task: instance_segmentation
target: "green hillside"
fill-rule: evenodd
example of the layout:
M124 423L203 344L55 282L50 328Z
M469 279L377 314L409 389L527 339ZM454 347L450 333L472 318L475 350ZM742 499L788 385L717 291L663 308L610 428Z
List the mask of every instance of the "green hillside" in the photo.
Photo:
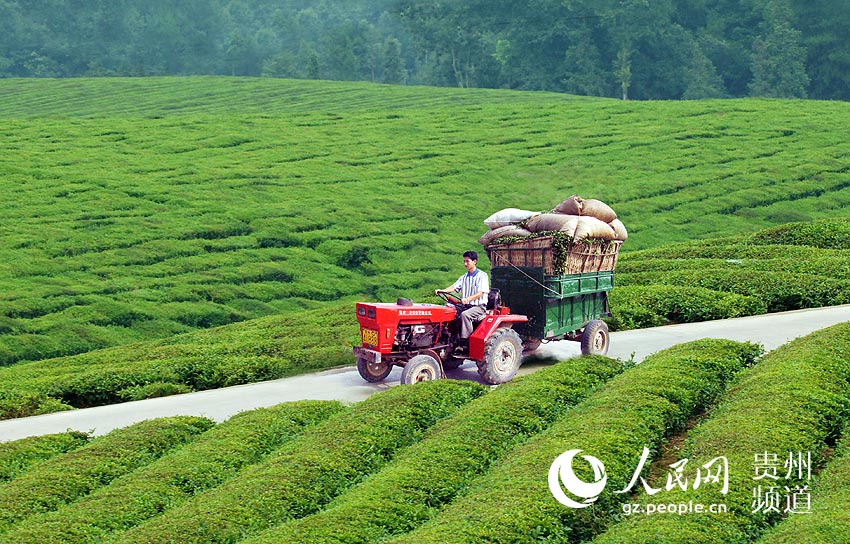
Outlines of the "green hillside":
M140 342L73 355L0 367L0 419L120 402L286 377L355 363L350 347L359 343L359 328L350 302L328 302L321 308L274 315L157 340ZM627 253L620 258L610 299L613 317L608 320L612 329L625 329L744 316L764 313L850 303L850 220L837 219L803 223L792 223L745 235L679 244ZM438 297L423 296L418 300L439 303Z
M573 193L604 199L614 207L630 230L612 294L613 328L632 328L847 302L847 222L841 219L786 225L778 231L757 230L789 221L842 216L850 195L848 147L843 135L850 111L844 103L746 100L677 102L626 102L543 93L388 86L354 83L201 77L0 81L0 190L4 195L0 271L0 366L0 413L10 417L249 382L351 363L350 344L357 339L351 308L355 299L393 300L400 295L426 301L433 288L453 280L461 269L458 256L485 230L482 219L504 206L546 210Z
M4 194L0 276L0 365L62 356L320 305L329 301L418 295L455 277L459 256L484 230L481 220L504 206L546 210L574 192L612 203L630 230L627 250L746 232L793 220L839 216L850 199L846 137L850 108L845 103L749 100L638 103L529 92L422 88L308 81L201 77L0 81L0 191Z

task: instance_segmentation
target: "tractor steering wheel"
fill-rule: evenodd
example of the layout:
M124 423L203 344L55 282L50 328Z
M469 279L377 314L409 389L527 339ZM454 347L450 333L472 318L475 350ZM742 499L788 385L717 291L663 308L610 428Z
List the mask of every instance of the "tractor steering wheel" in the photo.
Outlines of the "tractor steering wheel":
M436 293L447 302L454 305L458 306L462 306L463 304L462 300L458 298L453 294L441 291L441 292Z

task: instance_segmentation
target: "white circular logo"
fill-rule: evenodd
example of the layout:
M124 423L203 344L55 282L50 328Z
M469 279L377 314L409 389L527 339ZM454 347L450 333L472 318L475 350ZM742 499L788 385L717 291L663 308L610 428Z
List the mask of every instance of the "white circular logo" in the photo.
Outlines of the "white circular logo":
M575 449L566 452L557 457L551 465L548 475L548 484L553 495L561 504L575 509L584 508L595 502L607 483L607 476L603 463L598 459L589 455L582 456L591 466L593 470L595 481L591 483L584 482L575 475L572 466L572 459L583 450ZM586 500L579 502L569 497L562 488L561 484L573 495Z

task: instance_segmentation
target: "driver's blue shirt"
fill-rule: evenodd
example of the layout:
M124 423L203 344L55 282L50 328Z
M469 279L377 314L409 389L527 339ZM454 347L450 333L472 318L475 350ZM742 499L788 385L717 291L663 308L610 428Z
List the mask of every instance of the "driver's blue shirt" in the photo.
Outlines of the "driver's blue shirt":
M468 298L480 292L489 293L489 282L487 274L477 268L473 274L468 272L460 277L452 286L453 290L461 292L462 298ZM471 305L486 306L487 302L487 296L485 295L471 302Z

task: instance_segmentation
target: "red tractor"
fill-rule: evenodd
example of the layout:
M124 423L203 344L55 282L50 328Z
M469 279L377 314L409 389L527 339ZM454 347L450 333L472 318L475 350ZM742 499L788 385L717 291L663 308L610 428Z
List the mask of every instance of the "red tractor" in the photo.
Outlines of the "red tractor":
M361 330L362 346L353 347L359 373L368 382L379 382L386 378L394 365L403 366L401 382L405 384L443 378L446 370L457 368L467 359L475 360L481 377L486 383L499 384L508 381L516 374L521 362L523 343L519 334L512 328L514 324L528 322L528 316L511 314L510 309L502 305L498 290L492 290L488 299L486 315L477 325L467 343L461 340L459 317L465 306L452 294L441 294L448 305L414 304L409 299L400 299L395 303L356 303L356 311Z
M368 382L378 382L384 380L396 364L403 367L401 381L406 384L445 377L445 371L457 368L467 359L475 361L482 380L491 384L505 383L515 375L522 361L523 351L532 352L544 341L570 340L580 342L582 354L607 354L610 333L602 318L611 316L607 294L613 286L613 270L561 275L545 274L543 267L510 265L491 267L492 287L485 317L478 323L467 344L460 337L460 314L466 306L451 294L442 294L448 305L414 304L409 299L398 299L396 303L356 303L356 311L361 331L362 345L353 348L359 373ZM517 313L502 304L503 298Z

